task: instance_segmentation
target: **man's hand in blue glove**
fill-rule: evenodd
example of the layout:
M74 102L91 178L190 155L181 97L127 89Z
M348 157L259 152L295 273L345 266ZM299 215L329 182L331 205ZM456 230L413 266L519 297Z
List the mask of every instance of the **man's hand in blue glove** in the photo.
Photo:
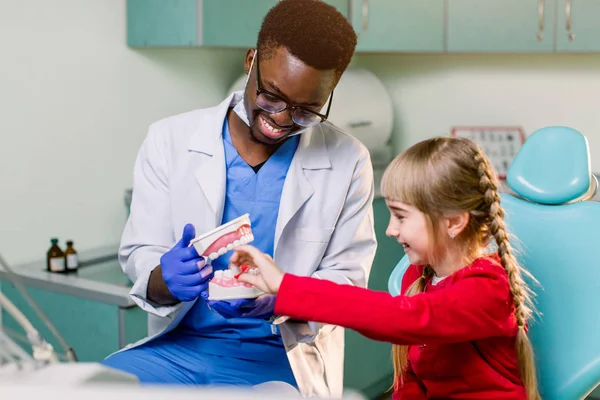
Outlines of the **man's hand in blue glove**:
M202 292L207 290L209 280L212 276L212 266L206 266L204 258L198 255L197 251L193 246L189 247L189 243L195 236L195 227L191 224L187 224L184 228L181 240L169 251L162 256L160 260L160 264L162 269L162 277L172 295L182 302L191 301L199 297Z
M268 319L274 315L274 309L276 297L277 296L268 294L262 295L255 299L240 299L224 301L214 301L208 300L208 292L203 292L202 296L207 302L210 307L221 315L226 318L245 318Z

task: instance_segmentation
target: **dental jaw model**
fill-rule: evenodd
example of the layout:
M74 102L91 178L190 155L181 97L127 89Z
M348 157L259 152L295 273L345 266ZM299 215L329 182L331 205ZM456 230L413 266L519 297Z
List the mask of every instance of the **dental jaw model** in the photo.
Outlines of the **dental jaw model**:
M254 240L251 228L251 222L248 213L219 227L208 233L191 240L191 244L195 247L198 254L206 258L206 263L211 265L212 261L241 245L248 244ZM250 285L238 281L237 277L242 272L258 273L258 270L254 269L250 270L246 265L242 268L232 267L228 270L222 271L215 271L214 277L209 283L209 300L227 300L247 298L255 298L262 294L262 291Z
M250 269L246 266L242 266L242 269L232 266L230 269L222 271L215 271L214 277L209 283L209 300L221 300L244 299L250 299L255 298L264 293L259 289L251 285L238 281L237 277L242 271L254 274L258 273L258 269Z
M254 239L251 228L251 222L248 214L246 214L218 227L212 231L196 238L191 241L191 245L195 247L199 255L207 258L206 264L211 264L215 259L238 246L252 242Z

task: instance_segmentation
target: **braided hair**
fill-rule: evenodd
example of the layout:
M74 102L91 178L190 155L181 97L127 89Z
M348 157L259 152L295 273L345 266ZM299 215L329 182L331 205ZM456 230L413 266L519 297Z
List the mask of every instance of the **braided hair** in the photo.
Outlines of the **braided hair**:
M519 264L514 255L508 236L504 219L504 213L498 191L498 182L489 161L478 148L475 155L474 159L477 164L480 177L480 190L484 194L485 204L488 209L489 223L489 230L496 243L501 263L507 274L515 311L515 316L518 328L516 344L519 369L527 394L527 399L539 399L533 351L526 329L527 322L533 317L532 291L524 281L523 276L524 269Z
M533 315L532 292L524 280L523 275L532 276L519 265L509 240L499 193L499 182L489 161L479 147L472 141L462 138L443 137L426 140L416 144L395 158L386 170L382 179L382 194L384 198L412 205L424 214L434 250L438 248L438 252L429 256L434 263L444 253L439 244L445 240L437 222L446 216L467 211L470 217L467 224L453 242L463 251L466 260L473 260L492 240L496 242L498 255L507 275L514 306L514 315L517 327L516 350L520 374L529 400L539 400L533 350L525 329ZM394 373L394 388L401 386L408 363L408 346L393 346ZM427 282L435 274L431 266L426 266L421 277L410 286L404 294L410 296L423 292Z

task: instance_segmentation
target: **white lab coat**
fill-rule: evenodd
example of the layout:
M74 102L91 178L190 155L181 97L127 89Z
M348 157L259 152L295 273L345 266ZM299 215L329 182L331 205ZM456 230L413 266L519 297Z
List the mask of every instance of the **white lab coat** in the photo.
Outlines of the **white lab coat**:
M160 262L160 257L180 239L185 224L194 223L197 235L209 231L220 225L223 213L226 178L222 129L227 110L241 100L241 91L231 95L216 107L196 110L153 123L136 159L131 213L123 234L119 254L121 265L134 284L130 294L137 304L149 313L149 337L125 348L133 347L153 339L175 328L193 305L194 301L170 306L158 306L146 298L149 275ZM303 133L284 184L275 234L274 259L286 272L304 276L311 276L347 284L366 285L376 248L372 209L374 190L372 165L368 151L359 141L326 122ZM290 363L301 391L305 395L341 397L343 385L344 334L342 328L314 323L288 322L279 325Z

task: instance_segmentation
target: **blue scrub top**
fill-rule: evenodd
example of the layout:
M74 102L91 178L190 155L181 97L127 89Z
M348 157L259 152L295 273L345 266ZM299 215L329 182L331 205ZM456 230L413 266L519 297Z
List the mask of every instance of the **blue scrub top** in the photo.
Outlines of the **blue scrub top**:
M223 129L223 137L226 165L226 195L222 223L228 222L246 213L250 214L254 239L252 245L273 257L275 231L282 191L287 173L298 144L299 136L292 137L284 143L279 148L264 164L257 172L241 158L232 143L227 118L225 118ZM280 334L277 328L263 320L247 318L233 318L227 319L209 309L205 301L200 297L192 309L188 312L177 328L169 334L170 338L193 350L215 355L262 361L279 362L289 366ZM213 261L214 270L227 269L232 252L229 252Z

